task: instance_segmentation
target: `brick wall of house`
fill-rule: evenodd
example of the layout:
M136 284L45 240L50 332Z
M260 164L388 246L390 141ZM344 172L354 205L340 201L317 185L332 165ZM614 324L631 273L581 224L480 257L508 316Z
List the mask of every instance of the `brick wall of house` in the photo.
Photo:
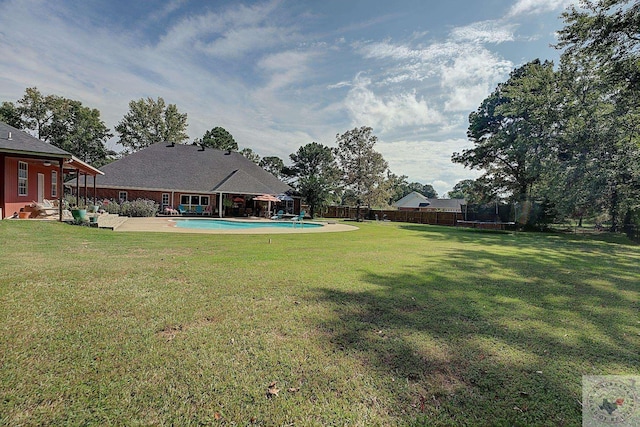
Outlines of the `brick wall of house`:
M98 188L96 191L98 199L108 199L120 202L119 193L123 191L126 191L128 201L132 201L138 199L145 199L152 200L161 205L162 203L162 193L168 193L171 199L171 192L162 192L145 190L123 190ZM177 206L179 203L180 193L174 193L174 200L170 201L170 205Z
M180 199L182 194L195 194L191 193L173 192L173 200L171 200L171 192L154 191L144 190L125 190L97 188L96 191L98 200L103 199L108 199L120 202L119 197L119 193L123 191L127 191L127 200L132 201L138 199L145 199L152 200L162 207L162 194L169 194L169 205L176 209L181 202ZM217 195L212 194L209 196L210 204L214 209L217 205Z

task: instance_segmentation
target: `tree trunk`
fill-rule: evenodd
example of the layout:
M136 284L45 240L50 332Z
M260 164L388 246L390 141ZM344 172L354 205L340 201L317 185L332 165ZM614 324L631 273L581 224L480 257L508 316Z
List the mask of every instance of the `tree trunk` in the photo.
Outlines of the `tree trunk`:
M615 233L618 229L618 198L617 185L614 183L613 187L610 200L610 208L611 226L610 231Z

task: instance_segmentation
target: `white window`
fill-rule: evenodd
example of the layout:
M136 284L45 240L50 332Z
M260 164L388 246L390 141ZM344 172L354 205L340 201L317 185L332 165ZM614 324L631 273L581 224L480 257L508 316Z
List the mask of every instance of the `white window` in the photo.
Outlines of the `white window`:
M28 164L25 162L18 162L18 196L27 196L28 192Z
M163 208L170 205L169 198L170 195L167 193L163 193L162 196L162 206Z
M127 201L127 192L125 191L120 191L118 196L119 200L121 203Z
M58 176L57 171L52 171L51 174L51 197L53 198L57 197L58 180Z

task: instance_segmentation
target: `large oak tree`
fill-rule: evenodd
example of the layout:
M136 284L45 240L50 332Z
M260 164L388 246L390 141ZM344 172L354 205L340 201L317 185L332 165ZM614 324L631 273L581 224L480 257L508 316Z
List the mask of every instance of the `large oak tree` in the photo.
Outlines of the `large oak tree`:
M495 192L515 200L526 200L532 197L535 184L540 180L544 160L548 154L546 150L556 136L555 114L557 105L555 85L556 81L552 63L535 60L513 71L508 81L499 85L493 93L483 101L477 111L470 114L469 120L468 137L474 143L474 147L452 155L452 161L470 168L484 171L483 180L492 184Z

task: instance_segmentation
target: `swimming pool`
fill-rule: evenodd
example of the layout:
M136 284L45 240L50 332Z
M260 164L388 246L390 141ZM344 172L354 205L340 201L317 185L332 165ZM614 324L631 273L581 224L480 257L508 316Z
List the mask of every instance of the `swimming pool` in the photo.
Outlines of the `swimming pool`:
M323 224L311 223L298 223L291 221L273 221L269 222L257 221L244 221L240 220L236 221L217 219L175 219L176 227L181 228L215 230L229 230L252 229L277 228L300 229L323 227Z

